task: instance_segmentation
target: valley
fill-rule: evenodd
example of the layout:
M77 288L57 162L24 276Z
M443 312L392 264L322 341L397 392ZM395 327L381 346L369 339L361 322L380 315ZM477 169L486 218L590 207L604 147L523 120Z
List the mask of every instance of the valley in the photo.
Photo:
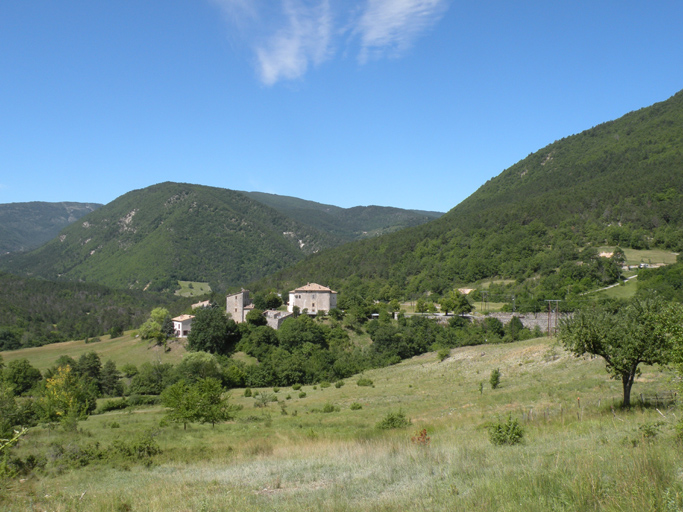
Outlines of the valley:
M509 167L447 213L372 206L345 208L291 197L168 181L129 192L69 223L40 248L19 247L0 257L0 456L0 510L376 510L683 510L678 397L683 338L680 322L683 298L683 157L683 91L670 98L550 144Z

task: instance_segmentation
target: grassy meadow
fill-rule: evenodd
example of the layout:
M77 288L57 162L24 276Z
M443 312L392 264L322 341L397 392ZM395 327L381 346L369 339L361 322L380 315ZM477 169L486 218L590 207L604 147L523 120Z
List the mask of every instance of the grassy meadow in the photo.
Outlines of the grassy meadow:
M174 294L185 297L190 297L206 295L211 293L211 289L209 283L207 282L178 281L180 289L176 290Z
M677 253L661 249L650 249L642 250L627 248L623 248L624 253L627 265L638 265L642 263L651 264L671 264L676 263ZM612 252L617 246L603 246L596 249L600 252Z
M42 371L52 367L60 356L65 355L77 359L83 354L93 351L97 352L103 363L111 358L119 368L123 365L129 363L137 365L145 361L156 361L167 362L175 364L179 363L186 351L183 341L170 341L166 348L156 345L148 340L142 340L136 336L136 331L129 331L120 337L112 339L109 335L100 336L100 342L87 343L83 340L78 340L10 351L0 352L5 363L18 359L26 358L35 367Z
M357 386L358 376L347 379L341 387L306 386L296 391L291 388L258 390L273 395L279 401L261 409L240 390L231 390L231 402L243 406L233 421L218 425L163 426L163 409L157 406L104 413L80 422L78 435L35 427L17 448L17 455L54 452L54 447L99 442L103 447L152 428L162 451L147 464L131 462L114 464L94 463L78 469L49 466L45 472L12 482L1 493L0 510L134 510L157 511L213 510L342 511L455 510L472 511L683 510L683 454L673 432L679 413L666 399L676 387L670 372L647 366L634 386L632 400L637 405L628 411L620 411L621 384L610 379L600 358L574 358L556 345L553 339L543 338L503 345L454 348L442 363L433 352L390 367L364 373L374 386ZM522 445L494 446L489 440L487 426L510 416L520 421L526 433ZM376 424L390 413L402 412L412 421L407 428L380 430ZM492 390L488 378L495 368L501 369L501 387ZM427 429L428 443L416 443L411 440L420 429Z

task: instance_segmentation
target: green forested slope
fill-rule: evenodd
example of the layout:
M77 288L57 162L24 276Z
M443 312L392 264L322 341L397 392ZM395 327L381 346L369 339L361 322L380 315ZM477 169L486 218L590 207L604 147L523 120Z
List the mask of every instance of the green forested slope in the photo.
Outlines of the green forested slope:
M262 277L300 260L307 254L339 243L338 239L285 217L276 211L237 192L225 189L177 183L163 183L126 194L63 230L58 237L37 250L25 255L10 255L0 259L0 266L11 272L50 279L82 280L117 287L157 290L176 288L178 279L210 282L214 291Z
M287 196L283 196L258 192L244 192L250 197L279 211L285 215L300 222L342 238L346 241L362 239L396 231L408 227L420 225L444 215L439 212L412 210L406 210L398 208L375 206L358 206L350 208L343 208Z
M287 288L300 282L315 281L377 299L430 292L442 293L455 286L495 276L516 279L520 288L526 282L526 293L534 287L535 299L560 298L615 279L594 251L581 252L585 246L614 245L637 248L655 246L677 251L683 247L683 94L679 92L670 99L553 143L522 160L485 184L471 196L438 220L393 234L350 244L315 255L299 264L255 285Z
M0 254L14 252L27 251L36 248L55 237L66 226L100 207L100 204L67 202L54 203L42 202L27 202L23 203L16 203L0 204Z
M154 307L166 307L175 315L188 308L193 299L180 298L170 294L151 293L138 290L117 290L95 284L68 282L57 282L26 278L0 272L0 350L8 350L106 334L112 328L128 329L139 326L147 318Z

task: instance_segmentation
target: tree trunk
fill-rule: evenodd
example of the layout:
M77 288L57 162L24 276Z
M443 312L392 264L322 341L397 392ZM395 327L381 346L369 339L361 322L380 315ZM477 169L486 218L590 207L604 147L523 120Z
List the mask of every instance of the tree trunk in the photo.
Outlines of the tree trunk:
M630 407L630 398L631 390L635 377L635 372L631 372L622 374L623 394L623 400L622 407L627 408L625 407Z

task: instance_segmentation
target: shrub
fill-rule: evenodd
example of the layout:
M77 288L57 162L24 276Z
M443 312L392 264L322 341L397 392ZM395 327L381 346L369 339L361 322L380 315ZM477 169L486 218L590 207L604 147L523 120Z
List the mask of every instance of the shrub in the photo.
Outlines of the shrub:
M297 384L292 385L292 389L296 391L300 390L302 387L302 385L297 383Z
M410 424L410 420L406 416L400 409L398 412L391 412L386 415L381 421L376 424L377 428L382 429L390 429L405 428Z
M132 440L124 440L118 439L114 441L109 449L112 452L127 459L140 460L148 459L162 452L155 439L156 433L152 431L146 431L137 434Z
M425 446L429 445L430 441L430 437L427 434L427 429L423 429L415 432L411 438L411 442L418 445Z
M299 398L305 398L307 396L306 392L303 391L299 393Z
M123 335L124 332L122 327L120 326L114 326L109 330L110 338L110 339L114 339L119 337Z
M268 403L273 402L277 402L277 397L273 394L268 393L264 392L259 395L255 396L255 400L254 407L260 408L267 407Z
M130 378L131 378L138 374L139 372L138 368L133 364L129 363L122 365L121 370L125 377Z
M648 440L652 440L660 434L660 429L665 422L659 421L652 423L647 423L641 424L638 428L639 432L643 439Z
M107 400L103 403L97 407L93 414L101 414L110 411L115 410L119 410L124 409L129 406L129 401L125 398L121 398L119 399Z
M161 397L154 395L150 396L134 394L128 397L128 401L129 405L133 406L146 405L157 405L161 403Z
M323 406L322 411L324 413L339 412L340 408L330 403L327 403Z
M341 380L335 383L335 388L339 389L340 388L344 386L345 382Z
M442 348L438 350L437 355L439 361L441 362L448 358L450 354L450 349L446 348Z
M252 395L252 390L250 388L246 388L244 391L244 397L251 397Z
M363 377L362 377L358 379L357 384L359 386L368 386L368 387L373 385L373 381L371 379Z
M505 422L498 422L489 426L489 438L493 445L514 445L522 442L524 433L523 429L516 418L514 420L510 414Z
M350 407L351 410L358 410L362 409L362 405L359 403L355 402L351 404Z
M273 390L274 393L278 393L280 390L280 388L278 387L274 387Z
M497 368L493 370L492 369L490 376L490 382L492 389L497 389L500 383L500 379L501 375L499 369Z
M328 382L325 381L320 383L320 388L323 389L328 388L332 385Z

